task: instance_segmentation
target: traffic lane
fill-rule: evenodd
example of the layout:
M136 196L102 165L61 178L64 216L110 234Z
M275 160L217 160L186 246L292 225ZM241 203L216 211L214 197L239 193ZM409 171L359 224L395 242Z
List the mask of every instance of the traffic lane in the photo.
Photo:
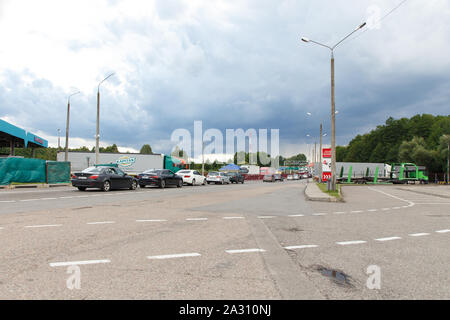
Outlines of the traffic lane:
M1 233L3 248L1 258L1 283L0 290L2 298L150 298L229 299L238 297L242 299L253 298L279 298L278 290L266 271L259 253L230 254L225 251L254 248L256 244L245 221L231 220L209 220L206 228L203 221L159 223L127 223L108 225L93 225L69 229L55 228L29 229L25 235L15 232ZM111 262L81 266L83 291L71 291L66 288L67 266L51 268L48 263L92 260L107 260ZM183 253L200 253L199 257L193 257L166 259L147 259L154 256L179 254Z
M304 195L304 191L306 184L301 182L297 183L283 183L275 184L267 183L264 185L268 186L263 193L255 194L251 197L234 199L228 199L219 206L214 204L208 205L196 206L189 210L200 212L204 211L215 212L221 214L237 212L247 216L257 216L263 218L268 218L300 214L306 214L310 215L315 212L311 207L310 202L305 201Z
M115 190L108 192L104 192L96 190L88 190L84 192L74 190L61 192L49 191L46 193L42 193L31 196L27 193L22 193L16 196L16 200L9 198L0 201L0 214L9 213L20 213L61 208L79 207L81 206L114 203L123 203L125 200L131 202L149 198L157 198L167 196L179 196L202 193L207 194L225 192L231 190L247 190L253 187L260 188L265 186L258 182L241 185L188 186L182 188L170 187L163 189L155 187L150 187L134 191L128 190Z
M357 245L338 246L332 245L315 248L291 250L290 254L302 269L307 272L310 278L329 299L450 299L450 287L448 279L448 263L450 256L447 246L448 240L444 235L435 235L427 238L407 238L403 241L373 242ZM367 286L367 281L369 277L368 270L369 266L377 266L381 272L381 285L380 290L370 290ZM348 281L340 281L339 275L335 278L322 274L323 268L344 274L348 277Z

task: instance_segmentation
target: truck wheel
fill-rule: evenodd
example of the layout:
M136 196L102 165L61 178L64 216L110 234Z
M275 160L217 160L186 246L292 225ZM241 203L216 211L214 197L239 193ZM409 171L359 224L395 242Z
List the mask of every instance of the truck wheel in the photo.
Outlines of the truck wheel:
M106 192L110 191L111 187L111 185L109 181L104 181L102 188L103 191Z
M166 182L165 184L165 180L161 180L159 188L160 187L161 188L165 188Z

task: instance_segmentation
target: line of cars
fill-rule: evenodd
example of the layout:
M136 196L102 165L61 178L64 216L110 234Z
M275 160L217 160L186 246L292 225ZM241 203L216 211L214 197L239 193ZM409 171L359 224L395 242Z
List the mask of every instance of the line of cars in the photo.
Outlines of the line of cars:
M219 184L244 183L245 177L239 173L210 172L206 177L196 170L181 170L175 173L167 169L153 169L147 170L140 174L136 177L129 175L117 167L100 166L90 167L78 173L73 173L71 181L73 186L78 188L80 191L84 191L88 188L97 188L107 192L113 189L125 189L136 190L139 185L142 188L149 186L156 186L162 188L169 186L175 186L180 188L185 184L193 185Z

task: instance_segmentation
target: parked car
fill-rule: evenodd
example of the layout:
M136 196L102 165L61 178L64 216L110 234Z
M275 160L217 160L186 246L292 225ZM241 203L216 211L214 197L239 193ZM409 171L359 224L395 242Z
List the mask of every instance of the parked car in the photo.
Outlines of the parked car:
M182 177L184 183L192 185L205 185L206 183L206 177L202 175L198 171L194 170L181 170L176 173L176 174Z
M300 178L299 174L294 174L293 176L293 180L299 180Z
M181 176L177 175L171 171L166 169L149 169L138 175L139 183L140 187L143 188L148 185L152 185L157 186L161 188L165 188L167 186L171 185L179 187L183 187L183 180Z
M287 178L287 180L294 180L294 176L292 175L288 175Z
M264 174L263 181L264 182L275 182L275 178L273 174L266 174L265 176Z
M80 191L84 191L88 188L98 188L106 192L112 189L128 189L135 190L138 185L138 179L128 175L118 168L103 166L101 167L90 167L79 173L73 173L71 181L73 186L78 188Z
M228 175L231 183L236 183L236 184L240 182L240 183L244 184L245 178L241 173L235 172L231 172L227 173L227 177Z
M274 174L274 177L275 181L279 181L283 182L284 181L284 177L280 174Z
M220 172L211 172L207 174L206 180L208 184L212 183L219 184L230 184L230 177L225 174L226 173Z

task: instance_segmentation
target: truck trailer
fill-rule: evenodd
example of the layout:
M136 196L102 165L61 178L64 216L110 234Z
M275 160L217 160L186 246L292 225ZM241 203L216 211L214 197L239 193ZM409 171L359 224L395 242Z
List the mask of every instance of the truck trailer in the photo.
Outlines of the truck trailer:
M182 169L187 169L187 165L184 159L179 158L162 154L147 154L125 153L99 153L99 164L105 165L112 164L116 165L123 171L130 175L136 175L148 169L168 169L174 172L174 173ZM95 165L95 161L96 157L94 152L68 152L68 160L71 164L71 172L78 172ZM65 156L65 152L57 152L57 161L64 161Z

